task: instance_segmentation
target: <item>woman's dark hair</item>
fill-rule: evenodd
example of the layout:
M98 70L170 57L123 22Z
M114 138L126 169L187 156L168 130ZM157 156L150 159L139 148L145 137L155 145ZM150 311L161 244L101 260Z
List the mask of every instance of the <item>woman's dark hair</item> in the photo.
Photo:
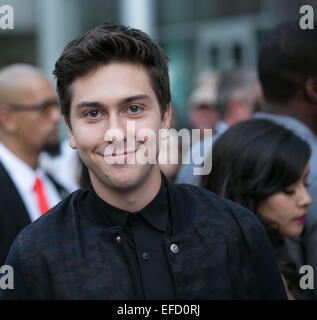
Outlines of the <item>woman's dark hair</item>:
M130 28L120 25L113 25L105 23L85 33L69 43L65 48L55 65L55 69L53 73L57 79L57 90L61 106L62 113L67 119L70 125L69 117L70 113L71 92L70 88L72 83L76 78L84 76L93 72L99 67L115 61L128 62L143 65L147 71L149 75L151 83L160 105L162 118L166 110L167 106L171 99L168 69L168 58L158 44L145 33L137 29Z
M284 242L283 237L272 222L259 215L257 208L260 202L271 195L284 190L292 184L299 180L310 158L311 150L309 145L291 131L280 125L265 119L251 119L237 123L231 127L215 141L212 150L212 170L210 174L203 177L201 186L223 197L236 202L254 212L262 223L269 237L279 263L281 271L296 287L298 275L294 266L286 261L279 259L281 248Z
M213 146L212 153L212 170L209 175L203 176L202 183L202 187L210 190L221 196L232 200L246 207L255 213L257 213L258 204L267 197L288 187L299 179L309 159L311 151L309 145L291 131L280 125L265 119L252 119L240 122L230 128L222 135L216 141Z

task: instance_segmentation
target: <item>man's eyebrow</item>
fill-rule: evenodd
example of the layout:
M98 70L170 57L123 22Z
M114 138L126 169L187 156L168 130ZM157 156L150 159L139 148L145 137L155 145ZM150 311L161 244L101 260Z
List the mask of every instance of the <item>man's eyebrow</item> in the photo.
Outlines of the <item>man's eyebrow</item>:
M86 107L102 108L105 106L101 103L96 101L82 101L77 104L76 105L76 109L78 109Z
M150 98L148 95L144 94L139 94L141 95L136 95L127 97L122 99L118 102L118 105L122 105L125 104L130 103L137 100L145 100L143 99L149 100ZM77 104L76 105L76 109L84 108L85 107L104 108L105 106L105 105L97 101L82 101Z
M144 94L139 94L141 95L136 95L125 98L121 100L120 100L118 104L120 105L130 103L137 100L150 100L150 97L148 95Z

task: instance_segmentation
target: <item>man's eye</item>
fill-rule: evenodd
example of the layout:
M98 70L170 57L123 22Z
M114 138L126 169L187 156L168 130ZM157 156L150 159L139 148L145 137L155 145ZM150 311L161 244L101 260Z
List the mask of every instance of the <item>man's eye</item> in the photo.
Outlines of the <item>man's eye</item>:
M136 114L141 111L142 107L138 105L131 105L127 110L129 114Z
M93 110L89 111L86 115L91 118L95 118L99 116L100 112L97 110Z

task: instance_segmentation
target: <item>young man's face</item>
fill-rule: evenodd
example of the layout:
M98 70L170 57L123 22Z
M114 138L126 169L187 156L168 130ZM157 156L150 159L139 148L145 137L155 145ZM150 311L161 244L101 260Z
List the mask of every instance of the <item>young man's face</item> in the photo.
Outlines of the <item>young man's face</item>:
M70 114L71 130L66 123L71 147L77 149L81 158L90 171L92 182L100 183L106 187L120 191L134 189L144 181L157 166L152 164L141 164L136 160L136 164L127 164L126 157L120 155L120 151L105 158L105 151L110 150L113 141L105 141L105 134L111 129L119 129L123 133L124 151L130 152L127 157L136 156L135 152L140 152L144 146L144 142L137 140L138 132L142 129L152 129L156 136L156 155L158 151L159 128L168 128L170 119L170 105L162 120L159 103L151 84L149 76L145 68L139 65L121 62L114 62L98 68L94 73L75 79L71 86L72 97ZM133 123L135 127L135 136L131 135L135 142L135 146L127 145L127 122ZM126 164L111 164L114 160L122 161L123 157ZM112 139L118 143L121 139Z

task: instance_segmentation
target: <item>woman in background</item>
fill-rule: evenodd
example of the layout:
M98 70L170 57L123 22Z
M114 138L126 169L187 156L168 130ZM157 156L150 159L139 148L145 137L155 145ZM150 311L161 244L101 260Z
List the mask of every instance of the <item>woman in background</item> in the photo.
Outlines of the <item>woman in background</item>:
M289 299L306 299L313 298L307 290L301 290L299 286L300 277L295 265L288 261L283 255L284 237L298 237L302 231L307 209L311 202L311 198L307 192L307 178L309 171L309 158L311 153L309 145L291 131L271 121L262 119L252 119L240 122L229 129L215 141L212 152L212 170L209 175L203 176L202 187L214 192L222 197L227 198L240 204L255 213L264 226L272 245L285 285Z

